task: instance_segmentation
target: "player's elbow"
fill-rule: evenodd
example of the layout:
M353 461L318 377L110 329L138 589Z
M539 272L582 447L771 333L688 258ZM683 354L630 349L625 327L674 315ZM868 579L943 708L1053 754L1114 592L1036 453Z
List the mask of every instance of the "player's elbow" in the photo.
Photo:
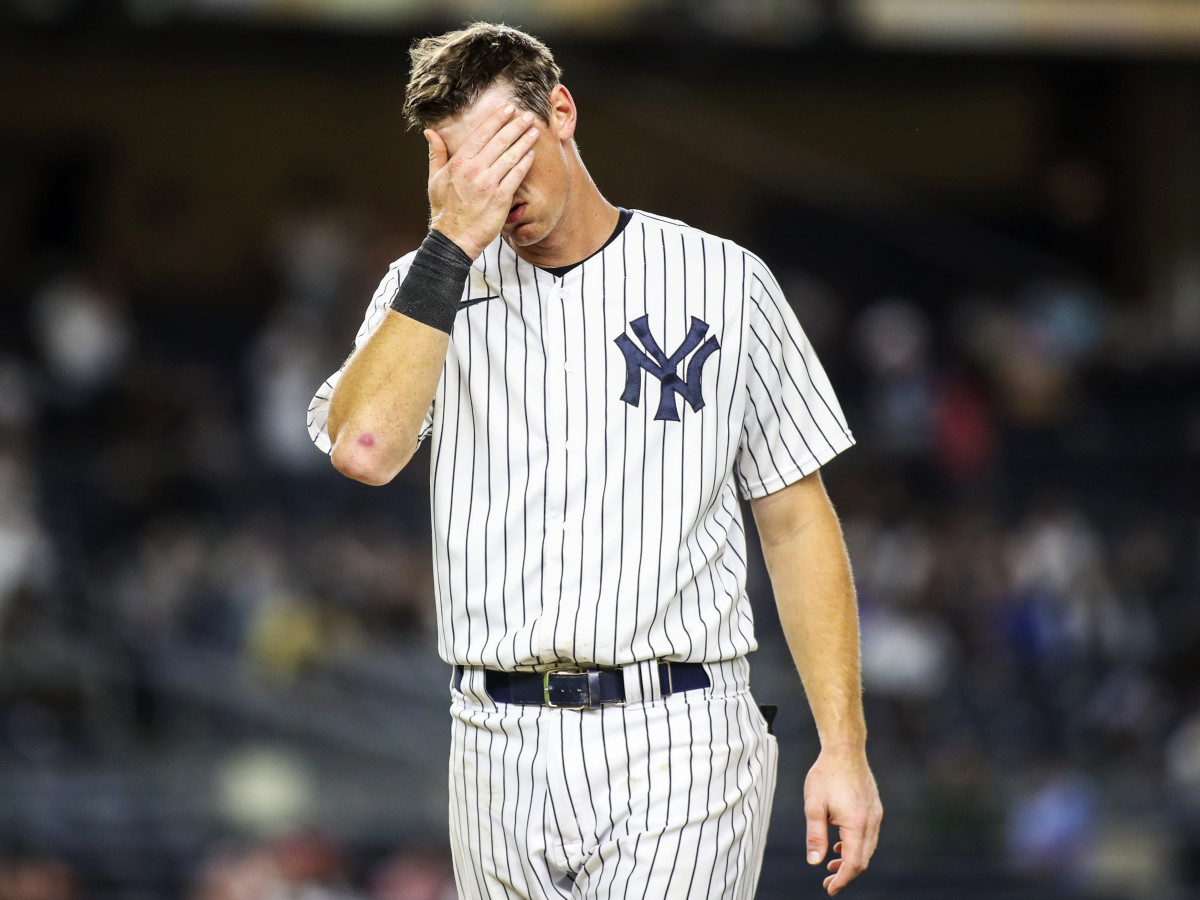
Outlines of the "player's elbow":
M387 447L365 435L349 440L337 440L333 445L330 456L333 465L342 475L370 486L380 486L390 483L411 459L416 446L414 441L411 448L406 451Z

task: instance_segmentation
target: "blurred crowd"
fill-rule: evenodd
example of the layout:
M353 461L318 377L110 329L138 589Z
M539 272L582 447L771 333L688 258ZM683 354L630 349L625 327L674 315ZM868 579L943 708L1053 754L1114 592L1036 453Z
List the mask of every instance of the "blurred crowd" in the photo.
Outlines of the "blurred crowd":
M1153 312L1078 277L1046 276L993 296L964 292L948 299L843 290L768 255L832 374L860 445L827 469L826 480L843 519L859 588L872 753L894 829L887 840L926 859L963 855L1068 887L1157 866L1177 881L1200 882L1200 395L1197 362L1155 350ZM340 363L385 264L417 240L316 191L288 206L241 283L206 296L187 284L132 284L108 260L48 259L28 282L4 287L23 312L0 337L0 665L22 649L64 636L131 657L184 645L223 653L282 683L368 647L385 651L413 638L433 642L425 477L419 465L383 492L340 479L308 441L304 412L315 387ZM454 896L441 850L384 854L371 864L327 834L302 829L262 841L215 845L188 877L193 900L366 897L395 900ZM31 691L0 690L0 755L53 759L89 742L77 709ZM3 900L60 900L80 896L77 878L51 846L0 864ZM764 641L772 641L770 609L759 602ZM141 722L141 740L155 739L152 715Z
M328 835L309 827L286 832L269 840L214 846L210 856L192 873L183 895L188 900L453 900L457 897L448 861L440 848L419 848L390 852L371 860L353 864L345 850ZM46 856L16 855L0 860L0 896L7 900L74 900L91 895L66 861Z

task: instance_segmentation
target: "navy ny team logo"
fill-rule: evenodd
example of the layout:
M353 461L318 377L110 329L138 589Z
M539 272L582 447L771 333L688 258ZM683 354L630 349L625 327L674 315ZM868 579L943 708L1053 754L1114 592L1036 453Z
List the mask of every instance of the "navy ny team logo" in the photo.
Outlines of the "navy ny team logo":
M659 379L661 386L660 401L655 420L680 421L676 394L682 396L695 412L705 406L701 391L701 380L704 364L720 346L715 335L704 341L709 329L708 324L693 315L689 332L685 339L671 355L667 356L649 330L648 316L644 315L628 324L642 345L640 350L625 332L613 339L624 355L627 369L627 381L620 399L634 406L640 405L642 383L641 370ZM693 354L687 363L685 376L681 379L676 370L689 354Z

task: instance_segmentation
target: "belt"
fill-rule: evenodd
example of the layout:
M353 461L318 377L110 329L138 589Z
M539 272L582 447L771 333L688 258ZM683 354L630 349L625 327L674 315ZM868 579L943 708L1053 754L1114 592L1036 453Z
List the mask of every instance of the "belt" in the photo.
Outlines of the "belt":
M484 673L484 686L489 697L495 702L522 705L535 705L576 710L591 709L625 702L624 672L619 668L592 668L564 667L543 672L512 672L488 669ZM704 664L659 661L658 668L662 696L678 692L710 687L711 683ZM455 666L454 683L456 689L461 683L463 666Z

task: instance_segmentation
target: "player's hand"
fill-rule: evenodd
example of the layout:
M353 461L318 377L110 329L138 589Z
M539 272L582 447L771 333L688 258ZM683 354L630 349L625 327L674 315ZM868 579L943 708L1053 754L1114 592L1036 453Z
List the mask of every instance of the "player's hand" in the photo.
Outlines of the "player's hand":
M429 145L429 173L428 188L431 212L431 226L455 242L474 260L500 232L511 209L514 195L533 163L533 149L538 133L533 114L521 111L510 104L496 110L469 135L459 149L450 157L441 134L428 128L424 133Z
M876 846L883 812L876 784L866 759L865 751L860 748L823 749L805 780L805 813L807 824L806 850L808 862L815 866L825 859L828 851L828 825L838 827L839 839L833 848L834 857L826 867L831 874L822 883L830 896L835 895L868 866Z

